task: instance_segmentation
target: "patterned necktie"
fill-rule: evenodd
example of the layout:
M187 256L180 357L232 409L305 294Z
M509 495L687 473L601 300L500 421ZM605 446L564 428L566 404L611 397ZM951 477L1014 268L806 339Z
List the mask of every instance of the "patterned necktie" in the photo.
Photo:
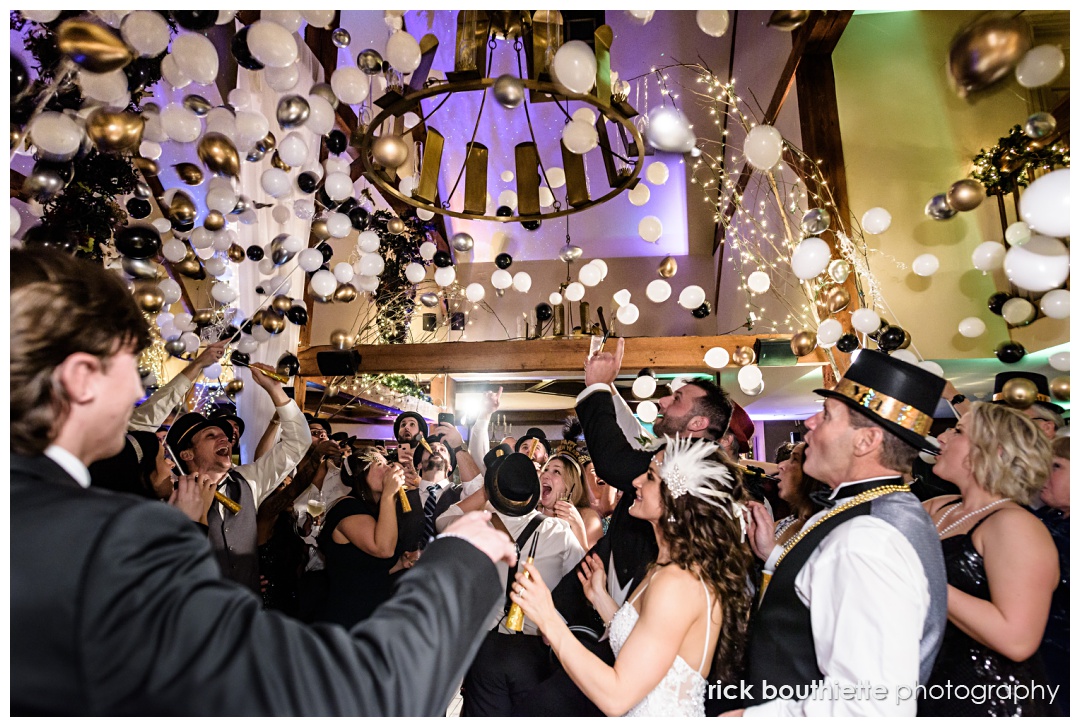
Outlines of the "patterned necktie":
M427 487L428 496L424 506L424 523L423 536L425 546L434 537L435 531L435 514L439 489L438 485L432 484Z

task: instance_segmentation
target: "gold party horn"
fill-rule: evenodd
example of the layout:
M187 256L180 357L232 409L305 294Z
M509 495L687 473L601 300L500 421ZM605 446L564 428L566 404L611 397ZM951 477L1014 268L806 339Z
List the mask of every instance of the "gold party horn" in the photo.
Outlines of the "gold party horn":
M241 510L241 505L224 495L218 491L214 491L214 497L215 501L221 504L232 513L235 514Z
M409 513L412 509L407 496L407 491L404 485L399 488L398 493L400 500L403 513Z
M289 383L291 377L280 374L274 371L270 371L260 368L259 371L263 374L272 379L281 383ZM231 361L233 364L249 368L252 368L250 364L240 362L240 361L232 357Z
M528 455L529 459L531 460L535 452L535 450L539 443L539 439L534 437L532 440L532 444L530 445L530 449Z
M418 434L417 437L420 444L429 454L434 454L430 445L422 434Z

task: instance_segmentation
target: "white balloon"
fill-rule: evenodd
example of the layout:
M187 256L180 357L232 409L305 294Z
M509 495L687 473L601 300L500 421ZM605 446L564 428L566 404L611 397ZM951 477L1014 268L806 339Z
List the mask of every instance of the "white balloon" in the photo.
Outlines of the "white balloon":
M500 175L500 179L504 182L510 183L509 182L513 181L514 177L514 173L509 170L504 170Z
M595 84L597 69L595 51L584 42L579 40L572 40L563 44L556 53L552 65L552 71L557 82L564 87L574 93L584 94L589 92Z
M170 55L166 55L162 60L161 65L161 69L162 77L169 86L177 90L182 89L189 85L193 81L190 77L183 73L174 57Z
M160 118L163 131L174 141L185 143L195 141L202 132L202 122L200 118L181 104L173 102L167 105L160 114Z
M282 197L289 194L291 190L291 184L288 174L282 170L275 168L265 169L260 178L260 182L263 190L268 194L276 198Z
M1070 303L1070 291L1066 289L1056 289L1046 292L1040 301L1040 309L1047 317L1055 319L1061 319L1068 318L1070 313L1069 309Z
M360 274L364 276L376 276L381 275L385 267L385 262L383 257L377 253L364 253L359 260Z
M151 224L160 234L166 234L171 228L171 223L166 218L155 218Z
M890 214L885 208L879 207L875 207L866 211L862 217L861 224L865 232L872 234L880 234L886 231L890 227L892 219Z
M1023 325L1033 320L1036 314L1035 306L1031 302L1024 298L1015 297L1006 301L1002 307L1002 316L1010 325L1017 326Z
M650 423L654 422L658 414L658 407L653 401L642 401L637 404L636 415L643 423Z
M504 290L512 286L513 281L513 277L508 271L501 269L497 269L492 273L491 278L492 286L498 290Z
M158 283L158 287L162 293L166 305L170 305L180 300L182 296L182 290L179 284L174 280L170 278L166 278Z
M298 132L292 131L279 141L277 151L281 160L286 164L290 166L298 166L308 159L308 146L303 137ZM331 193L327 191L328 196Z
M334 129L335 113L332 104L321 96L312 93L307 99L309 106L309 115L304 127L318 136L324 136Z
M264 343L270 340L272 334L261 325L254 325L252 328L252 338L258 343Z
M572 119L577 120L590 125L595 125L597 118L595 112L588 106L579 107L572 115Z
M700 29L708 35L714 37L720 37L724 35L729 25L729 13L725 10L698 10L696 14L696 20Z
M221 303L227 304L236 300L238 296L238 292L226 283L222 282L215 282L211 289L211 294L214 299Z
M225 272L227 266L226 261L219 257L212 257L204 261L204 268L209 275L216 278Z
M661 237L663 229L660 219L654 216L647 216L639 222L638 232L641 238L647 242L654 243Z
M265 20L259 20L248 26L247 41L248 47L253 57L265 66L273 68L282 68L292 64L298 59L298 48L294 35L286 29L276 23Z
M319 270L323 263L323 257L320 251L313 248L309 248L301 251L297 257L299 267L306 272L313 272Z
M340 173L349 174L349 162L338 156L328 156L321 167L316 164L310 164L310 169L305 166L304 171L310 171L316 175L320 180L324 175L324 170L327 175L335 173Z
M258 262L257 268L260 273L264 275L271 275L276 266L271 257L268 255ZM319 256L321 266L321 253Z
M646 375L636 377L632 386L633 395L639 399L647 399L653 395L657 387L657 383L654 377Z
M334 265L332 271L337 281L342 284L351 282L354 276L354 272L352 266L346 262L341 262Z
M221 375L222 367L219 362L214 362L203 370L202 374L206 379L213 380L217 379Z
M432 260L438 249L436 244L430 241L426 241L420 245L419 250L421 257L425 260Z
M584 297L585 289L581 283L573 282L566 286L564 293L565 297L568 301L575 302L579 301Z
M337 280L332 272L328 270L317 270L312 276L310 283L312 293L322 297L326 297L334 293L337 287Z
M1071 208L1070 189L1070 168L1063 168L1051 172L1034 181L1020 197L1020 215L1033 231L1052 237L1069 237Z
M170 54L175 58L177 65L181 71L195 82L201 85L206 85L214 82L218 74L218 55L213 43L205 36L195 33L183 33L173 39Z
M272 210L272 216L275 222L282 224L287 223L292 217L292 211L286 203L282 203L274 206Z
M562 304L563 300L563 296L558 292L554 292L549 295L548 301L553 306L557 305Z
M255 102L255 98L252 93L244 89L237 88L230 91L227 96L227 101L234 109L241 110L249 110Z
M918 256L912 263L912 269L915 274L922 277L927 277L936 273L940 266L940 262L935 255L927 253Z
M1040 45L1029 50L1019 62L1015 69L1016 78L1020 85L1026 88L1034 88L1048 84L1056 78L1065 67L1065 55L1058 46L1050 45Z
M899 349L892 351L887 354L896 359L914 365L918 364L918 358L910 351L906 349Z
M419 263L411 262L405 268L405 273L406 277L410 283L417 284L424 280L426 276L426 268Z
M595 287L601 280L601 275L599 269L594 266L590 263L582 266L579 270L578 279L585 287Z
M557 189L563 187L566 182L564 170L560 167L552 167L546 169L545 174L548 184L551 189Z
M817 338L820 345L827 347L834 345L843 333L842 325L836 319L827 319L819 324L817 334Z
M747 286L754 294L762 294L768 291L771 286L771 280L768 274L762 271L756 271L747 276Z
M766 170L775 166L780 160L782 153L783 138L779 131L769 125L762 124L752 128L748 134L744 143L743 151L747 160L751 165L760 170Z
M852 312L851 318L852 326L855 330L861 333L868 334L880 329L881 321L880 317L874 310L866 308L861 308Z
M1070 352L1066 351L1053 354L1048 358L1048 362L1051 367L1057 371L1068 372L1070 369Z
M333 22L335 10L305 10L301 12L303 17L311 25L320 28L327 28Z
M541 207L546 208L552 207L555 201L554 196L549 187L544 186L539 187L539 202Z
M1005 235L1005 240L1011 245L1021 245L1027 242L1031 236L1031 229L1026 222L1021 220L1011 224L1006 228Z
M298 64L295 63L281 68L265 68L262 73L264 79L271 89L280 93L284 93L293 89L299 81L300 73Z
M354 285L361 291L364 292L372 293L376 291L380 282L378 277L372 276L360 276L355 279Z
M61 11L55 10L21 10L20 13L27 19L37 23L50 23L59 16Z
M532 279L530 275L524 271L520 271L513 276L513 286L516 291L523 293L528 293L531 288L532 283Z
M341 66L331 75L331 88L341 103L348 105L355 105L363 102L368 96L370 88L370 81L367 75L354 66Z
M603 280L605 279L608 273L608 267L605 261L601 258L597 258L592 260L589 264L595 267L600 273L600 279Z
M434 218L434 213L426 209L418 208L416 212L418 218L424 221L428 221Z
M649 201L651 194L650 188L646 184L639 182L635 187L628 192L628 198L631 203L636 206L642 206Z
M233 20L238 12L238 10L219 10L216 22L217 25L223 25Z
M170 312L166 311L159 314L155 320L158 326L160 327L173 325L174 319L174 315Z
M727 366L730 360L730 354L724 347L712 347L706 353L704 359L707 365L714 369L721 369Z
M66 160L72 158L80 148L83 133L78 124L70 117L61 113L50 111L42 112L30 122L28 132L33 139L34 145L41 151L53 158L60 160Z
M485 290L482 284L478 283L471 283L466 288L465 293L466 297L470 302L477 303L483 299L485 294Z
M198 351L200 344L199 336L194 333L189 332L181 335L179 340L185 345L185 351L188 353L195 353Z
M969 338L975 338L982 335L986 330L986 326L984 321L977 317L967 317L960 321L958 328L959 333L963 336Z
M505 206L513 209L517 207L518 200L518 196L516 192L512 190L504 190L499 194L498 201L499 206Z
M327 229L331 236L336 239L344 238L350 234L352 227L350 219L347 215L337 212L333 212L326 218Z
M258 341L248 334L241 334L240 340L237 343L236 350L240 352L249 354L254 352L258 345Z
M800 242L791 255L791 262L792 270L800 280L808 280L821 274L827 268L831 255L831 251L827 243L819 238L811 237Z
M139 156L153 160L159 159L163 151L163 150L160 144L152 141L143 141L139 147Z
M214 238L211 232L204 227L201 226L194 229L191 234L190 239L193 248L197 251L202 249L209 248L213 244Z
M613 300L620 306L624 306L630 303L631 297L630 291L626 289L621 289L613 295Z
M434 277L435 281L439 286L444 287L451 285L456 278L456 271L454 267L448 267L435 269Z
M10 230L10 235L14 237L22 225L22 218L20 212L13 204L9 204L10 212L9 222Z
M627 15L636 22L642 25L647 24L654 17L655 10L626 10Z
M237 112L235 122L236 130L240 147L248 148L266 136L270 128L268 119L261 112L241 110Z
M371 230L366 230L359 233L357 240L358 246L361 251L367 253L377 252L380 246L381 241L377 233Z
M410 73L418 68L421 58L421 52L419 44L413 36L402 30L393 33L387 40L385 57L392 67L403 74Z
M215 251L220 252L225 252L230 248L233 241L228 234L226 230L222 230L217 232L211 233L213 238L212 246Z
M79 86L84 97L100 102L110 108L121 108L126 106L130 99L127 88L128 84L127 77L123 71L118 69L110 72L98 74L80 70L78 76Z
M238 196L234 190L228 185L218 185L208 188L205 200L208 209L218 211L223 214L230 214L236 206L238 201ZM286 177L286 185L288 181Z
M323 185L327 196L332 200L337 201L344 200L351 196L353 191L353 183L349 175L339 172L335 172L327 175Z
M598 143L598 133L595 127L572 119L564 128L562 134L562 142L568 151L577 154L584 154L596 147Z
M178 339L183 332L173 324L169 323L160 326L160 334L163 340L169 341Z
M1034 234L1025 245L1010 247L1004 258L1003 266L1007 279L1018 287L1029 291L1040 292L1050 290L1061 286L1069 276L1069 249L1057 239Z
M645 137L649 144L657 150L675 153L688 153L695 147L696 138L691 129L689 121L686 116L676 109L664 105L653 108L648 114L645 130Z
M162 253L166 260L174 263L179 262L186 257L187 247L184 243L174 238L163 243L162 248Z
M745 390L752 390L758 386L763 380L763 375L760 367L755 364L750 364L739 368L737 375L737 379L741 388Z
M294 33L299 30L303 19L299 11L291 10L265 10L260 13L260 18L280 25L290 33Z
M937 362L930 360L926 360L916 363L917 366L931 373L936 376L944 378L944 370Z
M670 284L663 280L653 280L648 285L646 289L646 296L651 302L658 303L662 303L669 299L672 291Z
M683 289L680 294L678 302L680 306L688 310L692 310L699 307L705 302L706 296L705 292L700 286L694 285L690 285Z
M986 272L994 271L1001 267L1006 253L1006 248L1001 243L994 241L986 241L977 246L972 254L972 263L975 269Z

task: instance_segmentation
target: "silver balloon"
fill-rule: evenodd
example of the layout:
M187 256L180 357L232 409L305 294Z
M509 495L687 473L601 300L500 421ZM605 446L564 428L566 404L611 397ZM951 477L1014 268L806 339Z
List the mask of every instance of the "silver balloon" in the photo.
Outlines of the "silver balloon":
M362 51L357 55L357 67L367 75L375 75L382 72L383 59L381 55L378 51L369 48Z
M845 282L851 272L851 265L846 259L833 259L828 265L827 270L830 277L837 283L841 283Z
M39 202L47 202L62 192L67 183L56 169L35 165L33 171L25 179L23 185L23 191Z
M618 101L626 101L632 88L627 80L619 79L612 84L611 91L613 100Z
M282 129L290 129L302 125L308 118L310 114L310 107L306 99L297 95L283 96L279 101L276 112L276 119Z
M197 117L205 117L213 107L209 101L203 97L196 94L189 94L183 98L183 106L194 113Z
M470 234L463 232L459 232L452 236L451 243L455 250L462 252L467 252L473 249L474 245L474 240Z
M320 96L330 104L332 108L336 109L339 104L339 100L328 83L316 83L311 88L309 94Z
M520 106L524 99L525 88L521 79L509 74L503 74L497 78L492 88L495 99L501 106L507 109L514 109Z
M801 223L801 229L806 235L815 236L824 232L831 226L831 216L828 211L822 208L816 208L807 211L802 218Z
M254 148L246 155L246 160L249 162L258 162L262 160L265 156L265 152L258 149L259 148Z
M561 261L568 263L574 262L582 256L583 252L581 248L575 245L568 244L562 248L558 256Z
M946 220L956 215L957 211L951 208L948 204L947 199L945 194L939 194L932 197L926 205L924 212L927 217L936 220Z
M251 208L251 200L245 196L241 195L237 197L237 202L231 213L239 215Z
M122 258L122 267L123 271L133 278L147 280L155 280L158 276L158 272L157 265L149 259L136 259L125 257Z
M186 350L186 345L178 338L173 340L167 341L164 345L166 352L173 356L181 356Z
M140 199L147 199L152 195L152 190L146 182L138 180L133 191L134 196Z
M351 35L345 28L337 28L332 33L331 37L335 46L339 48L345 48L349 46L351 42Z
M281 265L292 259L297 253L288 251L284 246L284 241L288 238L288 234L282 233L273 239L270 244L270 253L272 261L276 265Z
M433 308L437 306L439 301L437 294L430 292L421 295L420 300L423 305L429 308Z
M1044 112L1038 112L1028 117L1024 127L1024 132L1027 137L1034 139L1038 139L1043 138L1053 133L1056 129L1057 122L1055 117L1051 114Z

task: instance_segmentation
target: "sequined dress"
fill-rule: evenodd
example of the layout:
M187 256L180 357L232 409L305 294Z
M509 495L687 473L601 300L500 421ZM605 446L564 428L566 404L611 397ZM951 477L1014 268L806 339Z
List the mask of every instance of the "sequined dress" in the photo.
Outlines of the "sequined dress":
M672 665L659 684L625 715L629 717L705 717L704 705L706 689L706 680L700 673L704 667L710 641L711 617L707 625L704 651L701 664L696 671L677 654ZM633 604L649 585L644 588L617 611L610 624L609 638L616 659L638 620L638 613ZM706 614L711 615L711 600L707 588L702 580L706 601Z
M942 698L926 698L919 701L918 716L1050 716L1056 714L1045 699L1036 694L1017 700L1008 695L1002 685L1017 686L1046 685L1046 679L1036 656L1022 662L1015 662L968 636L950 621L946 626L943 642L924 692L931 696L943 694ZM992 513L978 522L969 532L946 538L941 541L949 585L980 599L990 600L990 591L982 556L975 549L971 535ZM957 693L957 685L978 688L985 701L973 699L974 691Z

